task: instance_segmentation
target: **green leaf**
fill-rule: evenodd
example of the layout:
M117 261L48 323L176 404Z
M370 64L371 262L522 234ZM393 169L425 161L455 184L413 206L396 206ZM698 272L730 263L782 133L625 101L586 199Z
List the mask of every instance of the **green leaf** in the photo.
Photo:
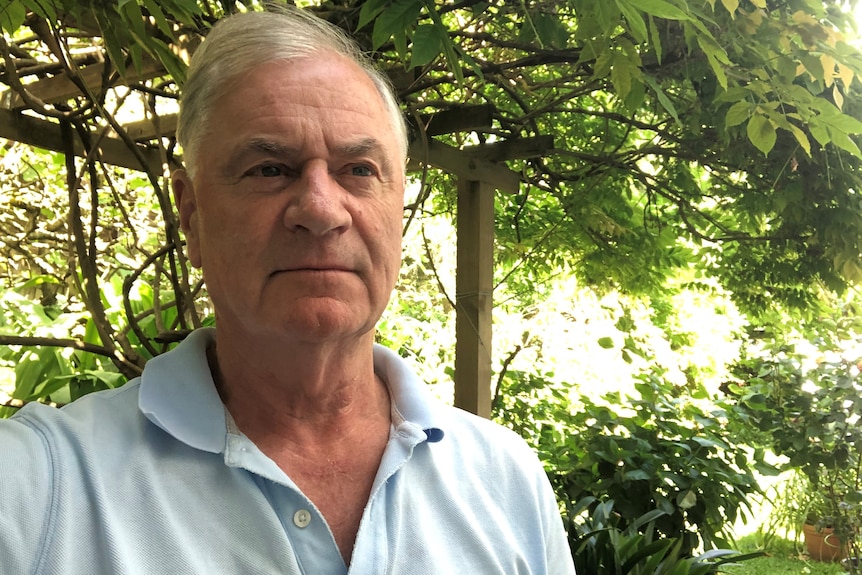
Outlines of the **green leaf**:
M412 47L412 55L410 68L423 66L434 60L441 53L441 40L436 26L432 24L423 24L418 26L413 36Z
M28 9L45 19L50 20L55 20L58 18L55 6L50 2L45 2L42 0L23 0L22 4Z
M754 105L747 101L743 100L732 105L728 111L725 118L725 123L726 127L732 127L741 124L750 118L754 107Z
M691 18L688 14L676 6L665 0L627 0L631 5L648 14L656 17L673 20L690 20Z
M463 83L464 79L461 67L461 63L452 40L448 35L448 30L442 21L439 14L436 10L434 0L422 0L428 13L437 29L440 37L444 54L445 54L449 69L453 72L455 78L459 83ZM462 53L462 58L469 59L469 65L474 68L478 68L476 62L466 54Z
M854 141L849 136L846 132L834 128L830 128L829 133L832 144L848 152L857 158L862 159L862 153Z
M143 0L147 10L154 20L159 30L169 38L174 39L174 34L173 29L167 20L164 13L156 0Z
M612 59L611 76L611 81L614 86L617 97L623 100L628 96L632 83L632 77L638 72L638 68L633 66L629 58L619 53L615 53Z
M597 341L598 345L604 349L610 349L614 347L614 340L610 337L606 336L598 339Z
M94 14L103 33L103 40L110 60L117 69L120 75L124 76L126 72L125 57L122 48L122 44L113 31L117 27L108 16L107 11L95 10Z
M655 93L660 104L671 116L677 125L681 126L682 125L675 107L672 102L658 84L651 76L646 75L642 78L646 83Z
M728 62L727 56L722 48L717 43L714 39L699 35L697 35L697 42L703 51L720 85L723 89L727 89L727 80L726 75L722 66L722 62Z
M379 15L384 9L389 2L389 0L368 0L362 5L357 26L357 30L360 30Z
M400 38L404 39L404 45L406 53L406 40L405 31L414 27L420 15L422 4L421 0L397 0L394 4L390 5L375 21L372 37L372 44L374 49L378 48L395 35L396 43Z
M594 2L592 5L596 18L597 23L602 31L609 34L618 24L620 16L620 11L614 5L609 2Z
M739 0L721 0L723 5L727 10L730 14L732 18L735 18L736 13L739 7Z
M11 35L21 27L25 20L27 11L24 5L18 0L11 0L4 8L0 8L0 27Z
M187 67L186 63L173 51L159 39L152 38L149 42L155 57L164 65L167 71L178 84L183 85L186 79Z
M653 15L648 17L650 38L651 42L656 55L657 62L660 66L662 62L663 51L661 39L661 34L656 24Z
M641 13L625 0L616 0L616 4L622 13L628 25L632 35L639 43L645 43L648 39L647 25Z
M788 129L792 133L794 137L809 157L811 156L811 145L809 140L807 136L804 131L797 126L793 124L788 123L789 125Z
M547 13L539 13L533 19L537 35L542 45L546 47L561 49L566 47L569 37L569 32L562 23L559 18Z
M762 114L755 114L749 121L747 127L747 134L749 139L764 155L768 155L774 146L777 138L775 127L769 119Z

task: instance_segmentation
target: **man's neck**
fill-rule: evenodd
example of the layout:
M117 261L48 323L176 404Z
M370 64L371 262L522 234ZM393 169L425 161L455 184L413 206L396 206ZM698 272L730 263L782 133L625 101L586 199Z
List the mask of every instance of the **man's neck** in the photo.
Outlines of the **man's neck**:
M272 442L283 447L283 441L308 445L343 441L372 422L389 421L390 406L388 388L374 373L372 335L366 341L344 346L269 346L235 345L217 336L216 342L207 353L214 380L224 403L241 430L263 449Z

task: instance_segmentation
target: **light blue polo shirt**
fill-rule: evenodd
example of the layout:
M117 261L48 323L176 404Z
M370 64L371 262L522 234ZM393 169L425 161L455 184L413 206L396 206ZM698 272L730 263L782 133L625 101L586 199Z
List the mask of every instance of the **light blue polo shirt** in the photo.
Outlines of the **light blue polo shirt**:
M205 329L194 332L174 350L149 361L142 376L115 390L91 394L62 409L30 404L9 420L0 422L0 573L12 575L216 575L220 574L395 575L574 574L574 569L553 492L536 456L516 434L491 422L436 402L397 354L378 346L374 351L376 373L389 385L393 402L393 426L358 533L349 569L344 563L324 518L290 478L237 429L218 397L204 353L215 332Z

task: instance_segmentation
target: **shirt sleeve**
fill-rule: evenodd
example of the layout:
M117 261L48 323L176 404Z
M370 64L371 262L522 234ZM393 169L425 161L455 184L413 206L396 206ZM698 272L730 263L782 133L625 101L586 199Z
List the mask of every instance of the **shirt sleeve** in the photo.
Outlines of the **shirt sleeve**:
M43 430L29 422L26 417L16 416L8 420L0 420L0 559L4 572L26 574L36 573L41 550L45 542L47 523L53 501L54 485L49 444Z
M549 574L554 575L575 575L575 570L572 553L565 529L557 509L554 508L555 515L551 521L551 527L549 531L546 545Z

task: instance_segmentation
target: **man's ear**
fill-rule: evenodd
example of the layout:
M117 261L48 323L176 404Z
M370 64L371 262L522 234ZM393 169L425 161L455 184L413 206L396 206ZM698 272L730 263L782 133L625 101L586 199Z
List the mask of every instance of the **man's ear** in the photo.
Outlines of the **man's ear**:
M201 263L197 211L196 198L194 185L186 170L178 169L171 174L171 183L175 201L179 215L180 226L186 237L187 251L190 263L195 267L200 267Z

